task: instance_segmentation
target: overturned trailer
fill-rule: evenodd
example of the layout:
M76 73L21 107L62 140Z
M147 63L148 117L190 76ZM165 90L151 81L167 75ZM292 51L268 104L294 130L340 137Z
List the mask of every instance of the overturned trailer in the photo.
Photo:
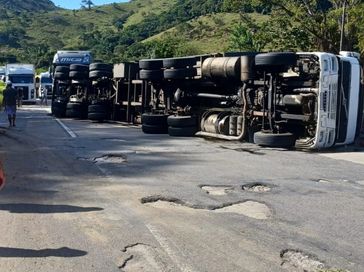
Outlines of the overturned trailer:
M142 115L143 131L147 133L168 133L173 136L190 136L195 135L230 140L246 140L263 146L286 147L294 146L307 149L317 149L353 143L360 130L363 108L363 99L360 64L356 54L347 51L337 55L320 52L301 53L277 52L273 53L232 53L221 56L203 56L168 59L140 60L140 77L159 91L152 101L151 113Z

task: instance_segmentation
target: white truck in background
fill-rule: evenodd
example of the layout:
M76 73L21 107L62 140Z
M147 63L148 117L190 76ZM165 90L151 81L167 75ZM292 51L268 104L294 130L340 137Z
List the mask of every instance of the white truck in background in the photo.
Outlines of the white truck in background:
M42 92L45 92L47 96L47 99L52 99L52 87L53 81L50 72L44 72L40 74L39 79L39 97L41 97Z
M12 82L13 87L19 91L21 88L22 97L22 101L26 103L36 103L35 80L35 69L33 64L25 64L15 63L13 64L7 64L5 67L5 75L6 79Z

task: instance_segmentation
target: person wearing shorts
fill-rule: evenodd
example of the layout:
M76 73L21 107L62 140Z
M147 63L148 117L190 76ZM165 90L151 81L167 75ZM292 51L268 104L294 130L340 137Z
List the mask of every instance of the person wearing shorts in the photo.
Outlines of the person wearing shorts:
M3 93L3 104L5 107L5 111L8 116L9 123L9 127L13 126L14 128L15 126L17 103L18 95L16 90L12 87L12 83L8 80L6 83L6 88Z

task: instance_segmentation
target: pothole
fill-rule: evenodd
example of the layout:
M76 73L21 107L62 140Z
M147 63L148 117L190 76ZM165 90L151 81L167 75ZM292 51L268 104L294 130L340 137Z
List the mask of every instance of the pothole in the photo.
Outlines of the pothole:
M252 218L262 220L268 219L271 216L271 212L267 205L254 201L245 201L247 202L239 203L213 210L216 212L221 213L234 213L246 216Z
M222 213L231 213L241 215L260 220L265 220L272 216L272 212L266 204L250 200L242 202L236 203L227 203L222 205L216 206L201 206L188 204L183 201L176 198L169 198L158 196L149 196L151 197L142 198L141 203L154 208L165 209L176 209L187 212L193 210L204 210L209 212Z
M92 160L96 163L123 163L127 162L127 156L124 154L108 154L98 157L96 157Z
M207 194L211 195L220 196L228 194L228 193L233 191L233 187L229 186L225 186L221 185L213 186L205 185L207 186L201 186L201 189L205 191Z
M319 260L314 256L312 255L299 250L286 249L281 252L280 256L282 260L281 267L291 272L312 272L325 271L327 268L323 262Z
M122 262L122 263L119 267L120 270L124 272L131 272L144 271L148 272L167 271L167 266L161 257L161 253L155 248L149 245L140 243L137 243L132 245L127 246L121 251L128 255Z
M246 191L255 192L266 192L271 191L271 187L270 187L267 185L260 183L254 183L250 184L247 184L242 186L242 190Z

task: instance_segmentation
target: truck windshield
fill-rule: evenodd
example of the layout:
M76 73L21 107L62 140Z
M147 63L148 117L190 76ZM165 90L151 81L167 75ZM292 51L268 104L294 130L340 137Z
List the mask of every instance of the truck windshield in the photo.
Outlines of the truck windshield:
M11 75L10 74L9 79L11 82L16 84L17 83L31 84L34 83L34 77L31 75Z
M52 84L52 79L49 77L41 77L41 84Z
M0 75L5 75L5 68L1 67L0 68Z

